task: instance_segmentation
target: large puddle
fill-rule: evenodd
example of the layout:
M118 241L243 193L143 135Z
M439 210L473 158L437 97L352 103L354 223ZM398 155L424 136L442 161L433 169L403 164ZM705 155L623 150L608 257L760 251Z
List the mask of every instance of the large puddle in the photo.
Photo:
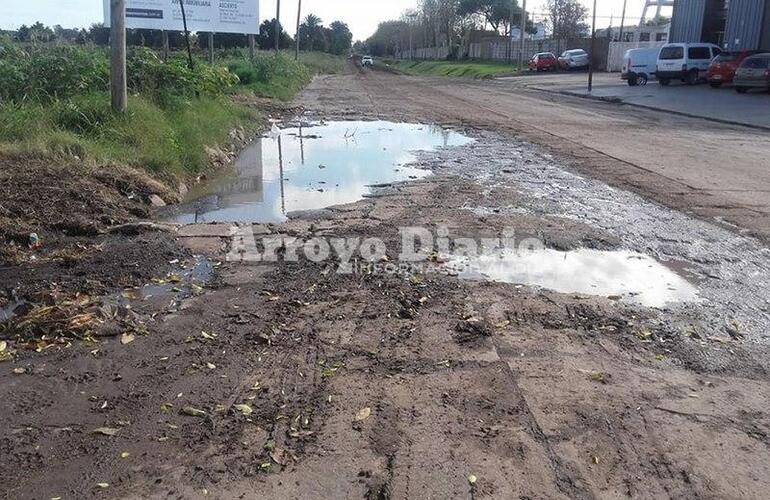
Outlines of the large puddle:
M472 259L462 258L452 260L448 265L463 279L482 279L510 283L536 286L562 293L575 293L616 298L633 302L650 307L662 307L670 303L699 301L696 287L671 269L646 255L624 251L600 251L587 249L565 252L547 249L533 251L511 252L476 257Z
M282 222L290 212L320 209L329 206L355 202L369 193L374 185L425 177L429 171L403 166L415 160L414 152L467 144L473 140L458 133L435 126L377 121L371 122L346 122L322 122L305 127L282 129L279 134L259 139L244 150L228 173L193 189L170 221L181 223L210 222Z

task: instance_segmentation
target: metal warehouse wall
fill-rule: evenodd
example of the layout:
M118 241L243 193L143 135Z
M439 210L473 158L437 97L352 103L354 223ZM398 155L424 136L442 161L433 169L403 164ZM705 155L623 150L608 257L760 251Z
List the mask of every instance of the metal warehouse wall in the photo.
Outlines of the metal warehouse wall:
M725 48L732 50L746 49L751 50L758 49L761 45L763 30L766 31L768 19L765 13L769 11L770 0L730 0L727 24L725 32Z
M761 49L770 51L770 0L766 0L765 6L764 19L764 24L762 28L762 34L760 42L760 47Z
M673 11L671 29L669 39L670 42L700 42L703 29L706 0L676 0Z

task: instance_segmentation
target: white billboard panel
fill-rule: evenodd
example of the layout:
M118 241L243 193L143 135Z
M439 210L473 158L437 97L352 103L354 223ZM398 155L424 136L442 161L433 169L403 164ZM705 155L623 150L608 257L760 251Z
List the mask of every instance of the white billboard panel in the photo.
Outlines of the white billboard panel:
M259 0L184 0L184 5L188 29L192 31L200 31L224 33L259 34ZM180 0L126 0L126 27L132 29L150 29L174 31L184 31ZM105 26L110 26L110 0L104 0Z

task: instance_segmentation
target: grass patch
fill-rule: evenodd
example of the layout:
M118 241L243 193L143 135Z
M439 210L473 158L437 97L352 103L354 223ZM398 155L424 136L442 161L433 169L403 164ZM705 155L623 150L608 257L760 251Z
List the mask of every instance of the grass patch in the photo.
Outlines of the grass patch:
M344 58L328 54L301 53L300 61L294 61L294 53L261 52L251 61L243 48L223 51L217 64L208 64L198 56L193 69L188 68L185 55L181 52L164 62L154 50L140 47L130 47L127 63L129 95L128 112L124 115L114 114L110 108L108 55L106 49L72 45L49 47L24 46L0 39L0 151L42 158L68 156L101 164L112 162L143 168L162 177L184 177L198 174L209 165L205 147L215 147L227 143L229 131L237 127L252 129L258 125L256 112L245 106L234 103L227 94L246 90L263 97L290 100L318 73L343 72Z
M322 52L300 52L299 57L299 61L309 69L313 74L341 74L345 71L346 61L344 57Z
M55 102L51 105L7 103L0 105L0 151L37 157L73 156L98 163L116 162L143 168L158 175L185 177L197 174L209 165L203 146L213 146L226 142L228 132L236 126L251 127L256 123L254 112L233 103L226 97L204 97L165 102L162 106L152 99L133 95L129 99L129 112L122 116L111 112L109 94L100 92L95 92Z
M480 78L490 78L498 76L517 72L518 68L518 64L510 64L501 62L479 61L399 61L390 60L386 61L391 67L408 74L455 77Z
M258 96L264 97L275 98L286 101L292 99L312 78L312 74L308 67L283 54L278 55L266 53L260 53L252 60L240 58L224 61L231 72L238 76L241 89L248 89Z

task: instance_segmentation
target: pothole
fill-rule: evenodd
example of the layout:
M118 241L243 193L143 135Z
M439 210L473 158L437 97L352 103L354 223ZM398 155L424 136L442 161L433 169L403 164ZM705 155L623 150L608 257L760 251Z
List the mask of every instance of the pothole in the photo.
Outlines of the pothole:
M463 279L484 280L535 286L561 293L573 293L607 297L633 302L649 307L661 307L674 303L699 301L698 291L695 285L666 265L646 255L627 251L602 251L585 249L563 252L550 249L541 249L532 251L506 251L469 258L465 257L454 258L447 263L447 267Z
M316 122L308 126L287 128L258 139L242 152L233 166L219 176L191 190L185 202L174 208L174 214L169 216L169 221L186 224L201 222L284 222L288 213L319 209L359 201L376 185L422 178L429 175L429 171L408 166L415 158L414 153L467 144L474 140L453 131L430 125L371 121Z

